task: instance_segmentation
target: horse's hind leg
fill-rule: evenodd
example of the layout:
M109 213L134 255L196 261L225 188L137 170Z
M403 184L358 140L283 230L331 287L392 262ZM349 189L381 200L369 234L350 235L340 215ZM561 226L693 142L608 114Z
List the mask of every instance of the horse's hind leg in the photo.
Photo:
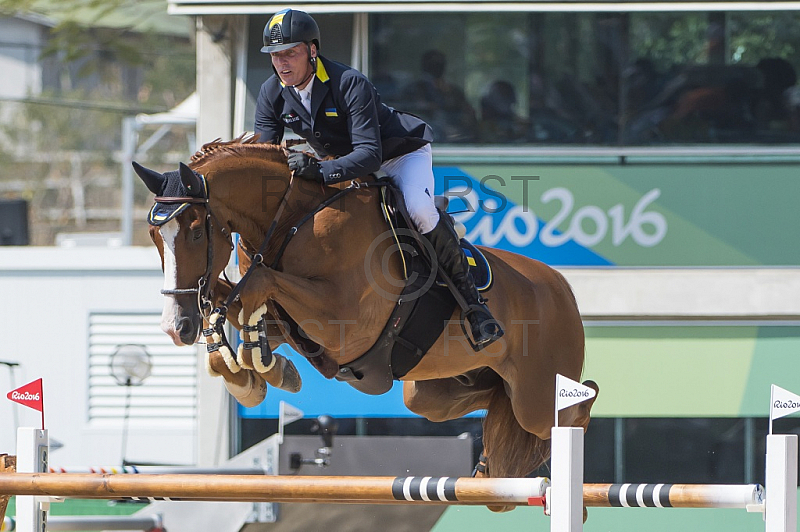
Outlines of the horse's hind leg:
M484 421L483 455L488 457L488 469L476 472L476 477L521 477L535 469L549 458L549 442L525 431L516 420L505 383L495 371L489 368L480 368L462 376L422 381L408 381L404 383L404 402L410 410L432 421L444 421L458 418L479 409L489 410ZM512 510L514 506L490 506L489 510L500 511Z
M494 371L488 368L480 368L461 376L421 381L404 381L404 403L413 412L423 416L431 421L438 422L456 419L476 410L487 408L494 388L502 381Z

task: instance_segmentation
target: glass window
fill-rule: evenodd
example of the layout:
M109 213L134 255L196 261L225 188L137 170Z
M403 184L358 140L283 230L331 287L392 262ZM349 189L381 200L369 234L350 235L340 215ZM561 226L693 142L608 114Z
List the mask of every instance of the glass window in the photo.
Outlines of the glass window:
M667 145L672 144L787 143L800 141L800 92L795 71L800 64L800 14L795 12L663 13L466 13L376 14L370 17L370 73L386 104L420 115L433 126L437 142L451 144Z

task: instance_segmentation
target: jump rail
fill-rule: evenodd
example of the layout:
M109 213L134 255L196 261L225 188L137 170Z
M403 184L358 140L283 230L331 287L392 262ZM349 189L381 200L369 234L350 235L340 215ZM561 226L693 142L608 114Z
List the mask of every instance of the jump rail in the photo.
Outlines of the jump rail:
M796 532L797 436L767 436L767 480L771 497L765 501L764 489L759 485L624 484L582 484L583 461L582 428L553 428L553 439L563 443L553 455L553 487L547 478L508 479L439 477L366 477L162 474L141 475L25 472L0 473L0 496L17 495L18 529L22 532L46 530L34 522L45 523L50 502L62 498L211 501L248 502L285 502L365 504L544 505L551 518L551 531L576 532L582 530L581 507L741 508L750 511L766 511L766 528L768 532ZM21 428L17 440L27 442L18 448L18 468L23 463L27 471L47 471L47 432Z
M0 475L0 494L99 499L151 499L211 501L284 502L316 502L370 504L410 503L429 504L489 505L493 504L524 505L538 504L537 498L543 497L549 484L547 478L513 479L434 477L354 477L155 474L151 475L133 475L62 473L14 473ZM764 489L759 485L620 484L584 484L583 501L586 507L742 508L763 503Z
M159 466L125 465L123 466L53 467L48 468L48 472L61 474L68 473L99 474L181 474L214 475L222 474L231 475L266 475L264 468L227 468L223 467L213 468L205 468L189 466Z
M436 477L350 477L294 476L214 475L134 475L55 473L0 473L0 494L42 497L61 497L103 499L155 499L209 501L288 502L318 502L372 504L403 503L481 505L528 505L531 498L543 496L550 482L546 478L514 479Z

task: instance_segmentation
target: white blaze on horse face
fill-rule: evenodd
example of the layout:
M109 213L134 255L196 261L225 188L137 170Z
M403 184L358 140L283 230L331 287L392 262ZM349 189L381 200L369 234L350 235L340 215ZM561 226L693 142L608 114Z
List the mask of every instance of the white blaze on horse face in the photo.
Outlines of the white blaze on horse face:
M177 289L177 267L175 253L175 243L179 229L179 225L177 219L173 219L160 227L159 231L163 242L163 250L164 290L173 290ZM175 297L170 296L166 296L162 313L161 327L164 332L168 334L176 345L183 345L177 330L176 322L179 309Z

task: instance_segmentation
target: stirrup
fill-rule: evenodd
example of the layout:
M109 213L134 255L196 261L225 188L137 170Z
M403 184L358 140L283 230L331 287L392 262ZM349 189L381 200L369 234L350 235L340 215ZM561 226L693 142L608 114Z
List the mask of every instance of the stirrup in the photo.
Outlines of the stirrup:
M503 336L503 331L499 324L485 306L477 304L471 304L466 310L462 310L460 324L465 337L473 350L477 352L483 349ZM472 337L471 324L469 333L467 330L466 323L469 323L469 316L473 314L484 314L488 319L482 323L492 321L496 328L496 332L492 334L488 334L479 340ZM481 330L482 334L486 332ZM483 329L483 327L478 328Z

